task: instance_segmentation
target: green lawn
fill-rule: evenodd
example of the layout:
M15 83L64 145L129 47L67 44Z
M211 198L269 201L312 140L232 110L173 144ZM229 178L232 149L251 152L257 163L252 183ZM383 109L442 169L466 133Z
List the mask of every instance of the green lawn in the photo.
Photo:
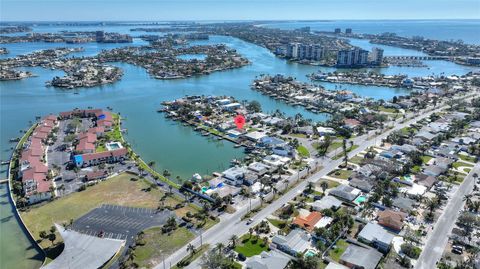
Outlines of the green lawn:
M379 107L379 111L380 111L388 113L396 113L398 112L397 109L393 108L387 108L383 106L381 106Z
M353 157L348 161L355 164L361 164L364 159L364 158L359 156L355 156Z
M462 162L455 162L451 165L455 168L458 169L460 167L473 167L474 165L468 163Z
M327 151L327 152L331 152L341 147L342 147L343 143L344 142L338 141L334 142L332 142L329 147Z
M347 179L352 175L353 171L354 170L334 170L328 175L337 178L343 179Z
M338 154L331 159L336 160L341 158L344 157L344 153L342 149L342 152ZM352 146L347 149L347 153L348 153L358 148L360 146L356 145L354 145Z
M423 155L421 158L423 163L425 164L429 162L432 158L431 156Z
M413 173L419 173L421 170L421 166L417 165L416 165L412 167L411 170Z
M264 251L268 251L268 243L265 245L263 245L263 240L253 235L252 235L251 239L249 234L248 234L241 236L240 241L241 243L235 247L235 251L242 254L246 257L251 257L259 254L263 252Z
M336 244L336 248L329 251L329 257L333 260L337 262L339 262L341 256L345 251L349 244L344 240L338 240Z
M299 138L307 138L307 136L305 134L301 133L293 133L288 135L294 137Z
M300 156L306 158L310 157L310 154L308 150L305 146L301 145L300 145L297 147L297 151Z
M176 269L183 268L187 266L192 262L203 255L209 248L209 244L204 244L204 245L198 248L193 255L190 254L182 259L181 261L176 264L178 265L173 266L172 269Z
M460 154L458 155L461 160L474 163L476 162L476 158L472 156L462 155L464 154Z
M110 204L137 207L157 208L159 198L164 193L159 189L153 189L148 192L141 190L147 188L151 185L144 180L132 181L129 179L135 177L125 173L87 188L85 191L73 193L67 196L39 206L34 206L24 212L20 213L26 225L36 239L39 239L39 232L45 230L47 232L54 223L60 224L68 222L72 219L76 219L93 209L103 204ZM50 246L50 242L45 241L40 244L44 247ZM176 201L167 200L166 204L175 205ZM57 236L57 242L62 241L59 233Z
M151 268L155 265L161 263L161 257L165 257L170 255L181 247L185 245L195 237L195 235L187 229L183 227L177 229L169 235L167 234L163 234L160 227L155 227L150 229L145 230L144 233L145 244L143 245L137 246L133 252L134 263L138 264L139 268Z
M321 179L321 180L317 182L317 186L319 186L319 188L322 181L327 181L328 187L329 188L327 189L334 188L340 185L340 183L336 181L324 179Z
M283 220L267 218L268 221L274 226L280 229L284 228L288 223L287 221Z

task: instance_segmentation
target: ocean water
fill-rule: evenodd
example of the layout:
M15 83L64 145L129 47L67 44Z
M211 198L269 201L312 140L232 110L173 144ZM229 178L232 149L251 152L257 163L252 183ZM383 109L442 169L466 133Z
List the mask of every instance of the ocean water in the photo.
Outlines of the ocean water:
M3 161L10 156L13 145L8 143L8 139L22 135L19 131L29 127L36 116L41 116L75 108L98 107L104 108L110 106L125 118L123 128L127 129L126 138L145 161L155 161L157 170L167 169L174 175L186 179L195 173L208 174L228 168L231 159L244 157L242 150L234 148L231 143L204 137L176 122L166 119L163 115L156 112L161 102L193 94L216 95L231 95L240 100L256 100L260 102L264 111L272 112L278 109L291 116L300 113L305 117L317 121L325 121L329 115L311 113L300 107L293 107L263 95L250 89L251 82L260 74L280 74L292 76L302 81L308 82L307 74L319 71L334 71L334 68L326 68L290 63L276 57L266 49L232 37L213 36L207 41L197 41L192 44L210 44L223 43L235 49L250 60L251 64L242 68L213 73L207 76L200 76L176 80L158 80L151 78L143 68L123 63L114 63L124 70L124 77L117 83L98 87L67 90L45 87L44 82L54 77L64 75L62 71L39 68L26 68L39 76L18 81L0 82L0 156ZM12 213L13 208L6 198L1 200L0 246L0 268L37 268L41 258L26 237ZM279 24L269 24L268 27L296 28L308 25L317 30L351 26L355 31L363 31L376 33L397 30L399 34L414 35L421 33L426 36L450 22L424 22L400 21L395 23L391 21L362 23L343 21L341 22L327 22L303 23L291 22ZM428 68L395 67L374 69L386 74L406 74L413 76L463 74L476 69L444 61L427 61ZM94 55L104 49L127 45L141 45L146 43L136 38L134 44L75 44L29 43L1 44L12 52L1 57L10 57L41 49L57 47L85 47L85 52L76 54L87 56ZM408 94L408 90L356 85L343 85L341 86L360 95L377 99L390 99L394 96ZM442 34L442 38L461 38L466 41L473 40L479 28L472 27L473 21L454 21L455 28ZM33 28L38 32L55 32L63 30L82 30L86 31L103 30L110 32L129 33L130 26L76 27L43 26ZM385 50L385 55L422 55L418 51L382 46ZM351 39L351 43L368 49L373 46L367 41ZM335 84L324 84L327 89L335 90ZM2 198L6 192L5 185L0 187ZM143 32L131 32L135 37Z

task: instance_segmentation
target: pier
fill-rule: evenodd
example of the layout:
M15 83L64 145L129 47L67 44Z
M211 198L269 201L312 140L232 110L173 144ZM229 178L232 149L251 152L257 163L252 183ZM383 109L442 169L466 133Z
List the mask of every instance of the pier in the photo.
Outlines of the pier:
M0 179L0 184L8 183L8 179Z

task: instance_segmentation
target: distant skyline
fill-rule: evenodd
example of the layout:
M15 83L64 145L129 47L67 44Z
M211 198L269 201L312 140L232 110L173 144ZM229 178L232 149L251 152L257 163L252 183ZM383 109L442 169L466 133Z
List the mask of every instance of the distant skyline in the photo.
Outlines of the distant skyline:
M124 0L0 0L0 21L157 21L180 20L341 20L348 19L352 20L409 19L480 19L480 0L403 0L399 1L387 0L136 0L132 1Z

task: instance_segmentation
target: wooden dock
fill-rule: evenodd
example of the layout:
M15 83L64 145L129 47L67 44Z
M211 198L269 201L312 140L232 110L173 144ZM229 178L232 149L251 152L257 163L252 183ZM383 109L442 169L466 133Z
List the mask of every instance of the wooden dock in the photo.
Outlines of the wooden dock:
M8 179L0 179L0 184L8 183Z

